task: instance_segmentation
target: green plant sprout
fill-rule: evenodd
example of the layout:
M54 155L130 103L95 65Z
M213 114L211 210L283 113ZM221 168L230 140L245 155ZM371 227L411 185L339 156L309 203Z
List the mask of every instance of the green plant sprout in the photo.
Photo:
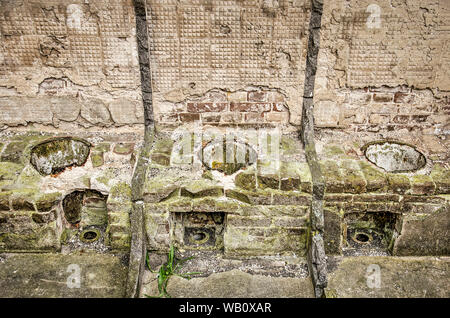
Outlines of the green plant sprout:
M169 250L167 262L160 267L159 271L153 271L150 266L149 259L149 253L147 252L146 256L146 260L147 268L153 273L157 273L159 296L153 296L145 295L146 297L151 298L171 297L166 290L169 278L174 275L190 280L192 275L197 275L201 274L200 272L178 273L178 271L185 262L189 260L193 259L193 257L189 257L184 259L177 259L175 255L175 249L173 245L171 245Z

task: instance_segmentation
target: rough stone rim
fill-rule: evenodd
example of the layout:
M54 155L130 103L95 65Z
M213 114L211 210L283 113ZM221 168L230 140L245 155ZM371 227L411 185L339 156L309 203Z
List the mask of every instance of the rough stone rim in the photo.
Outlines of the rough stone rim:
M99 230L94 228L90 228L84 230L80 233L79 238L82 242L87 243L92 243L99 240L101 236L101 234ZM93 232L97 235L94 238L90 239L85 238L84 236L89 232Z

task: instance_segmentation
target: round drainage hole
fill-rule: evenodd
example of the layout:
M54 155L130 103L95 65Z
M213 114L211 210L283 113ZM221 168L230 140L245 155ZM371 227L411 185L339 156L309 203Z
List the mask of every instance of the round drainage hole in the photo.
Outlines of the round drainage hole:
M86 230L81 233L80 236L81 241L85 242L86 243L91 243L97 241L100 237L100 233L99 231L90 229L91 230Z
M196 245L200 245L206 243L209 239L210 237L208 233L198 231L200 232L193 232L190 236L190 242Z
M90 241L96 238L97 238L97 233L92 231L88 231L83 234L83 238Z
M370 238L367 234L363 233L357 233L355 236L355 240L360 243L367 243L370 239Z

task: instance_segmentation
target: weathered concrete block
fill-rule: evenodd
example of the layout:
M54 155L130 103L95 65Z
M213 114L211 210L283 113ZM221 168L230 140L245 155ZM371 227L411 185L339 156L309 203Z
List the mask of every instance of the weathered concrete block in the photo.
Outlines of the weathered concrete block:
M396 239L393 251L394 255L404 256L427 255L450 255L450 238L449 234L450 224L450 210L448 205L447 205L432 213L425 215L408 215L404 216L402 228L399 237Z

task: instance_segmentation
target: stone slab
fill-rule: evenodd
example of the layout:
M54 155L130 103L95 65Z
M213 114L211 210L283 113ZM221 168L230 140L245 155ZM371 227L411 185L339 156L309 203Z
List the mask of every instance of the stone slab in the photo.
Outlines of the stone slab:
M372 257L360 256L358 257L334 258L329 258L328 262L329 280L326 290L327 297L350 298L382 298L386 297L397 298L440 297L446 298L450 297L450 278L448 273L450 265L450 257ZM374 270L378 265L380 276L380 288L376 288Z
M56 254L0 254L0 298L7 298L73 298L124 297L127 267L125 260L118 255L102 254L72 254L68 255ZM80 288L69 288L69 286L76 286L76 280L72 281L73 285L67 284L68 280L76 274L76 268L80 270Z

